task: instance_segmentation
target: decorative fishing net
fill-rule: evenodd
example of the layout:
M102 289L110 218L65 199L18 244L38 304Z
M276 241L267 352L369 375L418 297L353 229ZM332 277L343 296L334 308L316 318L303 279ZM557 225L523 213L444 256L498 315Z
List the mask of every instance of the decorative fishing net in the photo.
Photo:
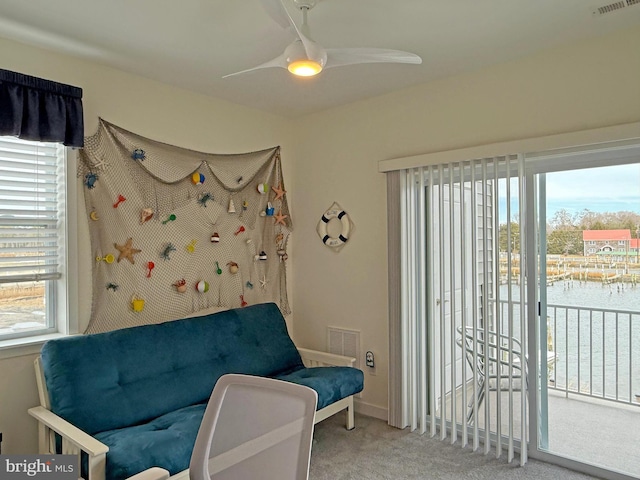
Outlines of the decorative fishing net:
M151 324L181 318L206 309L225 309L272 301L278 304L284 315L289 314L285 268L287 242L292 226L286 196L282 174L279 147L245 154L222 155L197 152L151 140L122 129L101 119L97 133L85 139L85 148L79 151L78 174L85 184L84 193L92 251L94 258L92 277L93 283L92 314L86 333L95 333L144 324Z

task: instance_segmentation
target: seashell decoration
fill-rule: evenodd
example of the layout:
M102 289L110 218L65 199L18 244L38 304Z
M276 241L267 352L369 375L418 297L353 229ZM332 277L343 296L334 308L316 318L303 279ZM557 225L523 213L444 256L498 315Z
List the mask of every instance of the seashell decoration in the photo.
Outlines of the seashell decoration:
M145 223L153 217L154 213L153 209L149 208L145 208L141 210L140 219L140 223L143 224Z

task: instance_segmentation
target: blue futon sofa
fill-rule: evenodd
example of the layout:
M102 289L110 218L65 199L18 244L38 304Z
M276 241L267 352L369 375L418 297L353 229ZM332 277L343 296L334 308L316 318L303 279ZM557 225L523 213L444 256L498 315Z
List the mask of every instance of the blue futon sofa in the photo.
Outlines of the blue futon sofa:
M121 480L153 466L160 466L175 475L187 469L195 439L207 402L218 378L227 373L238 373L275 378L309 386L319 394L316 422L342 410L347 409L347 428L353 428L353 395L363 389L363 372L351 366L354 359L296 348L288 334L285 322L276 304L268 303L197 317L91 335L73 336L46 342L35 364L41 404L28 412L40 422L40 453L73 453L81 455L83 475L88 480Z

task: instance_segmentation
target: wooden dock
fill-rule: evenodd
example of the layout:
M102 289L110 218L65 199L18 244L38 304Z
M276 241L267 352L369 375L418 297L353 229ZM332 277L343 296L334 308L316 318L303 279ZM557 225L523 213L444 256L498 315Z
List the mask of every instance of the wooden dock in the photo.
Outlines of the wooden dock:
M621 274L616 274L608 277L604 277L603 275L602 282L604 284L610 284L616 282L621 281L623 277L622 276Z
M573 273L571 272L563 272L565 273L561 273L553 275L547 275L546 280L547 278L547 285L552 284L556 282L557 281L565 280L569 280L573 279Z

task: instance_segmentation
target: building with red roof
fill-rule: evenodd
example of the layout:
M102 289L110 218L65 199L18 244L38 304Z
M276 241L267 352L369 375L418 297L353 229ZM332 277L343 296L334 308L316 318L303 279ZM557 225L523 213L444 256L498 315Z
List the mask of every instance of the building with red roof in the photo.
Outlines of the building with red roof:
M583 230L583 234L584 256L599 255L609 255L617 257L619 261L623 261L630 255L638 255L638 239L632 239L630 229L621 229L619 230Z

